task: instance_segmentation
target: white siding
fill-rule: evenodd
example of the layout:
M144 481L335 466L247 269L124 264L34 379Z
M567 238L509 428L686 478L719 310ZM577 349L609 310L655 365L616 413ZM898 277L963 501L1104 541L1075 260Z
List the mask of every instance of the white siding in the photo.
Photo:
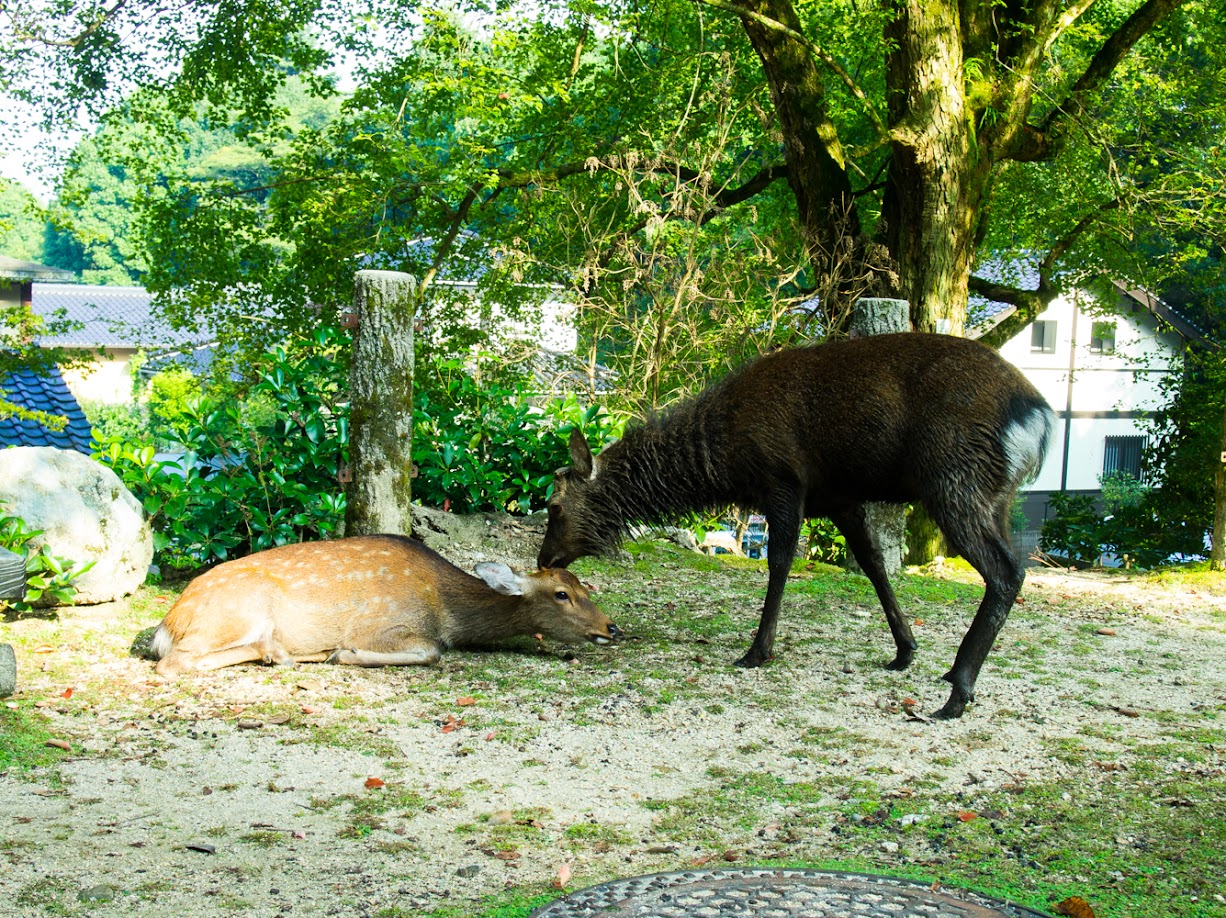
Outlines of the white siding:
M1032 349L1032 325L1001 347L1001 354L1022 371L1048 400L1059 418L1045 465L1029 489L1039 491L1060 490L1062 483L1068 490L1098 490L1103 467L1105 438L1146 434L1145 419L1135 414L1155 410L1163 404L1159 383L1167 376L1180 350L1178 335L1161 332L1152 315L1139 309L1133 314L1097 316L1087 310L1095 304L1087 293L1059 296L1035 321L1055 321L1055 352L1045 353ZM1091 352L1092 329L1096 320L1115 323L1115 353Z

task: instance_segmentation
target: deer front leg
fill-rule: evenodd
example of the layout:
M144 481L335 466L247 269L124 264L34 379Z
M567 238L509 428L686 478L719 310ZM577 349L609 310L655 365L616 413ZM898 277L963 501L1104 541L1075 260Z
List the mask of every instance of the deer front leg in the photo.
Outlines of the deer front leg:
M782 598L797 546L801 517L799 501L790 496L786 499L780 499L775 510L767 510L766 514L769 530L768 555L768 586L759 624L753 643L744 656L737 660L735 665L745 668L755 668L773 659L773 646Z

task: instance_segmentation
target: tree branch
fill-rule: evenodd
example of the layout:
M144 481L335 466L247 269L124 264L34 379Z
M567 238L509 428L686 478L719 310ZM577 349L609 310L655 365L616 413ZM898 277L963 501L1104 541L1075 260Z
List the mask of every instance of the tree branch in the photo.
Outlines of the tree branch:
M867 116L873 124L880 139L888 138L888 129L878 114L864 91L855 80L838 62L833 56L812 42L802 34L778 21L757 12L725 0L695 0L701 3L746 19L750 19L769 29L783 34L796 41L806 48L827 67L838 76L851 93L862 105Z
M1081 76L1070 89L1064 100L1052 109L1041 124L1034 129L1038 138L1042 138L1047 156L1055 152L1061 140L1059 136L1065 132L1070 123L1080 119L1085 113L1089 96L1104 85L1120 62L1138 41L1170 13L1181 6L1187 0L1146 0L1101 46ZM1054 33L1051 40L1057 37Z

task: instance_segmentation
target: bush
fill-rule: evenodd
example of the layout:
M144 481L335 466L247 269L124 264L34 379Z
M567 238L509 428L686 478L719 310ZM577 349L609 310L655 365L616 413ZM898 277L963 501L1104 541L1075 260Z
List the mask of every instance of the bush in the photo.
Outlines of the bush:
M578 426L597 450L620 433L625 422L614 420L600 406L583 407L574 396L539 407L532 405L521 389L508 382L476 383L460 361L448 361L434 367L430 376L416 387L414 398L413 458L419 474L412 491L422 503L468 512L497 510L526 514L544 508L556 469L569 463L568 435L571 429Z
M94 562L74 562L54 555L49 544L44 544L38 552L32 552L28 542L42 534L42 530L31 530L21 518L4 513L4 504L0 502L0 546L25 558L26 587L20 600L0 598L0 612L11 609L18 613L28 613L36 605L52 605L69 603L76 592L72 582L93 567Z
M348 418L343 339L334 329L323 329L305 344L271 351L269 369L243 397L199 397L187 403L169 430L181 459L158 461L153 444L114 436L98 443L95 456L112 467L143 505L153 530L158 564L189 568L292 542L325 538L339 530L346 506L337 471L348 461ZM555 469L569 462L567 436L572 426L581 428L595 447L619 435L622 426L598 407L584 407L573 397L541 407L532 406L524 392L507 382L478 385L460 362L426 366L414 393L414 460L419 472L413 487L415 500L460 511L498 510L525 513L544 508Z
M1052 494L1049 503L1055 514L1043 524L1039 546L1045 551L1079 565L1098 564L1104 555L1113 555L1126 567L1152 568L1178 557L1193 557L1203 552L1203 535L1183 523L1172 524L1164 520L1160 511L1160 494L1124 472L1102 477L1102 509L1090 495Z
M238 556L286 543L323 538L335 532L344 515L344 498L336 474L347 457L347 406L340 402L334 358L342 343L334 330L324 329L305 344L271 351L270 366L244 399L203 396L190 400L169 428L181 459L157 461L153 445L113 438L99 444L96 457L111 466L142 503L153 530L158 562L175 567L189 567Z

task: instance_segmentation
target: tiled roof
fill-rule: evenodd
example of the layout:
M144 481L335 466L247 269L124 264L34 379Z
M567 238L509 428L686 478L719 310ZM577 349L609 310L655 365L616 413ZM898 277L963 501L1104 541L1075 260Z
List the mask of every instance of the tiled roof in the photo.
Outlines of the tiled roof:
M62 431L53 431L33 421L6 416L0 417L0 448L11 446L51 446L63 449L74 449L89 456L92 429L57 368L52 368L44 375L40 376L28 370L20 370L6 377L0 384L5 399L24 408L68 417L68 425Z
M52 281L71 281L74 276L71 272L33 262L24 261L6 256L0 255L0 279L12 281L33 281L37 280Z
M152 294L140 287L102 286L64 284L34 283L32 290L32 305L35 312L46 317L63 308L67 318L82 323L84 327L62 335L41 337L39 343L46 346L77 347L138 347L153 348L181 345L194 339L192 334L174 331L156 319L151 310Z

